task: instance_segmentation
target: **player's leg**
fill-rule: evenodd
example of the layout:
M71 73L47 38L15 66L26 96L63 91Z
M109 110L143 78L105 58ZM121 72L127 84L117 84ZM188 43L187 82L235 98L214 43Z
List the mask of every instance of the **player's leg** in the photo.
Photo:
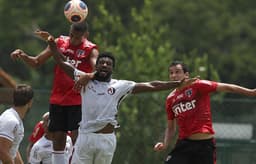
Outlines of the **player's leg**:
M196 141L197 143L198 144L194 146L196 150L195 151L193 154L193 158L192 156L191 159L193 162L193 164L216 164L216 148L215 139L207 139L209 140L204 140Z
M96 152L94 164L111 164L114 154L116 147L116 137L114 133L104 134L101 133L97 134L92 134L94 135L96 150Z
M65 110L61 107L63 106L55 105L51 104L50 107L50 112L49 119L50 117L49 124L49 131L52 132L53 150L52 158L52 162L55 164L67 164L68 162L64 152L66 144L66 126L65 122L66 118Z
M78 135L79 122L81 121L81 115L82 117L81 109L81 105L78 105L74 106L70 106L68 110L66 111L68 112L67 115L68 119L66 120L67 122L68 130L71 131L70 137L71 137L73 144L74 145L76 141L76 139Z
M93 136L90 135L90 133L79 133L77 140L74 146L74 151L71 160L71 164L95 164L94 161L95 145Z

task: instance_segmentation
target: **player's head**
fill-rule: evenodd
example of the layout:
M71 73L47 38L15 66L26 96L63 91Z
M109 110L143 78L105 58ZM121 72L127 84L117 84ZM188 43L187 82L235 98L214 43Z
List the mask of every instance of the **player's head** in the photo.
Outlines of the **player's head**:
M100 53L96 61L96 69L97 73L95 75L95 79L101 81L109 81L111 78L112 73L115 66L115 59L113 55L111 54L113 53L107 52L102 52L104 53Z
M71 25L69 35L71 39L70 40L71 45L72 45L76 46L81 44L84 38L87 38L89 34L88 30L88 26L87 22L83 21L85 22L78 23L74 23Z
M15 88L13 94L13 102L14 106L19 107L23 106L28 105L28 107L29 109L32 105L32 99L34 95L34 93L32 87L28 85L24 84L18 84Z
M169 66L169 79L172 80L182 80L186 78L189 78L189 71L187 66L181 61L173 61Z

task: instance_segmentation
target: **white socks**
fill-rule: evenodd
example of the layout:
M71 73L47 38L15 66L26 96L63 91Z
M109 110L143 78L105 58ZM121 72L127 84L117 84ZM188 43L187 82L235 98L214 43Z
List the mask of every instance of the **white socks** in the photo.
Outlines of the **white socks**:
M68 162L66 158L65 157L64 151L53 151L52 154L52 163L55 164L68 164Z

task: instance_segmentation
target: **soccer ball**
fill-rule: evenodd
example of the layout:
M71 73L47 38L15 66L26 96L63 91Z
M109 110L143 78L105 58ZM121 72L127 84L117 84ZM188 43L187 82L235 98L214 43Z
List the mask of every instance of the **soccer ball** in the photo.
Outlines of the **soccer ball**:
M67 19L72 23L79 23L85 20L87 16L88 12L88 8L86 4L81 0L71 0L67 2L64 7L64 14Z

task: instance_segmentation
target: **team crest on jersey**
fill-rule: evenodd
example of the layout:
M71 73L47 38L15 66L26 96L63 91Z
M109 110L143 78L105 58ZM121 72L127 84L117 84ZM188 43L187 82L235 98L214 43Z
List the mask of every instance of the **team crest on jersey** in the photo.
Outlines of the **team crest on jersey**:
M112 87L107 90L108 94L113 95L115 92L115 88Z
M76 53L77 57L80 57L84 55L85 53L85 51L80 49L78 49Z
M192 95L192 89L191 88L187 90L186 89L185 94L187 97L191 97Z

